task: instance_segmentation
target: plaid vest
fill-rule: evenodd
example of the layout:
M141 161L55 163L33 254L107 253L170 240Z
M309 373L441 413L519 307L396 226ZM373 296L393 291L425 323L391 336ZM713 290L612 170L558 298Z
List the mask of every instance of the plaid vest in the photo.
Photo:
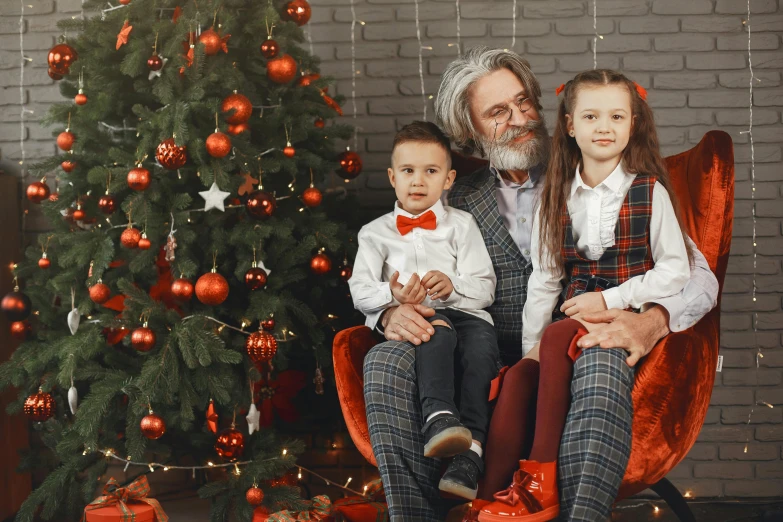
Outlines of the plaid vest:
M567 209L562 214L565 235L562 256L565 261L568 284L563 289L558 307L566 300L589 291L600 291L620 285L632 277L643 274L654 267L649 240L649 225L652 212L652 201L655 178L647 175L637 175L623 201L615 229L615 244L606 250L598 260L588 260L576 249L571 219Z

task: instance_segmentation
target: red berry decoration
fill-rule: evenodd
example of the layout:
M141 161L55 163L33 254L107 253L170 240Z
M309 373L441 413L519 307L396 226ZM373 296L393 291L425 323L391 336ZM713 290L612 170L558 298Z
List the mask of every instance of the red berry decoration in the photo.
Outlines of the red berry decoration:
M183 301L187 301L191 299L193 295L194 291L194 285L187 279L183 278L179 278L172 283L171 287L171 291L174 296L178 299Z
M217 131L209 136L206 141L206 150L212 157L219 158L225 157L231 150L231 140L229 136L221 132Z
M299 26L305 25L309 20L311 16L311 8L309 4L306 0L293 0L287 4L285 9L287 16Z
M262 54L265 58L270 59L274 58L278 55L279 51L279 44L269 36L267 40L261 44L260 49Z
M317 118L314 122L314 126L317 128L321 129L325 127L325 123L323 119L321 118Z
M228 132L233 135L238 135L242 133L250 130L250 126L246 123L242 123L234 125L228 125Z
M32 183L27 187L26 192L27 198L32 202L37 204L48 198L50 196L50 192L49 188L47 184L41 181L37 181Z
M195 287L195 292L198 300L204 304L214 306L222 304L228 296L229 292L229 286L225 278L214 270L203 275L197 280Z
M277 340L273 335L265 331L259 331L251 334L246 341L246 349L249 357L252 362L257 365L263 363L268 363L273 359L277 351Z
M160 143L156 149L156 158L163 167L169 170L176 170L184 166L187 161L187 157L186 146L177 146L174 138L170 138Z
M76 104L81 106L86 104L88 100L87 96L85 95L81 89L80 89L77 95L75 96L74 101Z
M41 255L43 256L38 260L38 264L39 268L43 269L47 269L51 266L51 261L47 258L47 254L45 252Z
M316 207L320 205L323 197L321 191L316 188L312 186L305 190L302 196L303 201L306 206L312 208Z
M91 300L97 304L102 304L108 301L111 296L111 291L108 285L104 284L99 280L96 284L91 286L89 289L89 293Z
M233 114L225 118L226 122L230 124L238 124L247 122L252 114L252 104L246 96L235 92L224 99L221 105L221 111L225 113L234 110Z
M62 77L63 75L68 74L71 65L77 60L78 56L75 50L70 45L62 43L54 46L48 53L48 61L49 69Z
M240 458L244 451L245 443L243 434L232 426L232 427L222 431L218 437L215 446L215 450L219 456L226 459L233 460Z
M360 175L362 168L362 161L360 156L355 152L347 150L338 156L341 171L340 173L343 178L349 180L353 179Z
M0 308L5 314L8 320L12 322L25 320L30 316L32 304L28 296L21 292L20 292L18 286L13 291L6 294L0 303Z
M340 276L343 281L348 282L352 275L352 266L350 265L345 264L339 268L340 272Z
M129 187L134 190L139 191L145 190L149 187L151 179L149 170L139 166L129 171L127 178L127 182Z
M140 239L138 244L138 248L142 250L147 250L151 248L151 242L147 237L145 233L142 233L142 235Z
M25 321L16 321L11 323L10 328L10 333L12 337L17 340L24 341L32 331L32 328L29 322Z
M250 215L255 218L264 220L272 216L276 208L276 199L270 194L263 191L256 191L251 193L245 204L247 210Z
M267 64L267 75L274 83L284 84L290 82L296 77L297 67L296 61L289 54L283 54L282 56L269 60Z
M163 60L158 54L154 54L148 58L147 63L148 68L152 71L159 71L163 66Z
M330 258L326 254L322 253L318 253L311 259L310 266L311 270L316 274L320 275L324 275L330 271L332 267L332 263Z
M66 151L70 151L75 141L75 137L74 134L67 130L60 133L57 138L56 142L58 147L62 150Z
M246 272L245 277L245 282L247 287L251 290L256 290L264 288L267 282L267 273L263 269L256 266L254 262L252 267Z
M156 336L153 330L147 327L146 321L143 326L135 329L131 335L131 343L134 348L135 349L140 352L148 352L155 346L156 340Z
M99 199L98 203L98 207L103 214L109 215L116 211L116 202L114 198L109 194L105 194Z
M246 493L246 499L249 504L255 506L262 504L264 497L264 492L255 485L248 489Z
M140 428L143 435L147 438L153 440L157 440L165 434L166 430L166 424L162 417L159 416L149 409L149 414L143 417L140 423Z
M56 409L56 403L51 393L43 392L40 387L38 392L30 396L25 400L24 407L24 413L32 420L38 422L43 422L54 416Z
M72 172L76 166L76 162L68 160L66 160L61 163L62 170L68 173Z
M269 332L274 330L276 324L274 319L275 318L271 317L261 322L261 326L263 330Z
M123 246L127 248L137 248L141 237L141 232L137 229L133 227L129 227L124 230L121 235L120 239Z
M291 158L295 156L295 150L293 146L292 146L290 142L288 142L286 146L283 150L283 153L286 157Z

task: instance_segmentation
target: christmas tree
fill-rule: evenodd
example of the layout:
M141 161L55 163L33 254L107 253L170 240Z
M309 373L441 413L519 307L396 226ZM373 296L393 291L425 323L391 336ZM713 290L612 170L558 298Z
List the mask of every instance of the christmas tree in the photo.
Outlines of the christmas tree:
M0 387L18 387L19 397L8 412L28 414L49 450L25 453L20 470L48 467L51 472L25 502L16 519L30 522L41 506L41 517L77 520L103 481L109 462L124 461L136 474L186 467L202 484L198 494L213 499L211 519L250 520L254 506L262 502L271 510L296 506L300 491L285 478L303 444L279 439L272 429L272 397L284 387L289 394L310 385L323 394L323 365L328 365L336 313L345 300L353 250L349 231L332 219L348 206L326 188L335 170L346 180L359 175L362 160L353 152L338 152L338 144L352 135L352 128L331 121L342 112L318 73L319 60L299 47L311 10L306 1L202 0L124 0L111 9L98 0L84 4L92 18L62 20L58 27L71 36L49 52L49 75L60 81L65 102L54 105L47 116L62 153L30 167L29 173L40 179L27 187L27 198L39 204L53 226L13 269L21 288L2 299L14 335L25 340L0 370ZM306 357L313 361L314 379L287 366Z

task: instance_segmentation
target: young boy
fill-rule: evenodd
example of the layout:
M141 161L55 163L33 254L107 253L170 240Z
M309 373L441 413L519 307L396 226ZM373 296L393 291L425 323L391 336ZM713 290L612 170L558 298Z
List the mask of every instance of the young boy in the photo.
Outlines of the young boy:
M364 226L358 236L359 247L349 283L355 307L367 316L367 325L374 328L382 312L392 306L408 303L419 303L436 309L436 314L428 319L436 332L429 341L416 347L416 368L425 439L424 455L428 457L455 457L440 481L441 490L469 499L476 498L478 476L483 471L482 450L489 421L489 388L500 367L496 335L490 314L482 309L493 303L496 279L493 267L477 223L470 213L444 206L441 201L442 193L451 187L456 174L451 168L449 140L435 124L417 121L403 127L395 137L388 176L397 198L394 210ZM455 406L455 375L458 382L460 409Z

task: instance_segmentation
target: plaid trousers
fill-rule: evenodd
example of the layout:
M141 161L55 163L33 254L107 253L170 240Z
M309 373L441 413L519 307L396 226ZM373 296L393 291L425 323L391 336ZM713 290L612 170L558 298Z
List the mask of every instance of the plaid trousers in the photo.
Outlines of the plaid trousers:
M621 350L586 349L575 363L571 389L573 398L561 443L558 469L561 504L561 519L571 521L605 521L609 515L631 453L631 425L633 414L631 395L635 372L625 364L626 353ZM423 457L422 419L418 399L415 369L415 347L407 342L388 341L373 347L364 360L364 392L371 443L387 496L390 521L419 522L443 520L448 506L441 498L437 487L441 472L440 460Z

